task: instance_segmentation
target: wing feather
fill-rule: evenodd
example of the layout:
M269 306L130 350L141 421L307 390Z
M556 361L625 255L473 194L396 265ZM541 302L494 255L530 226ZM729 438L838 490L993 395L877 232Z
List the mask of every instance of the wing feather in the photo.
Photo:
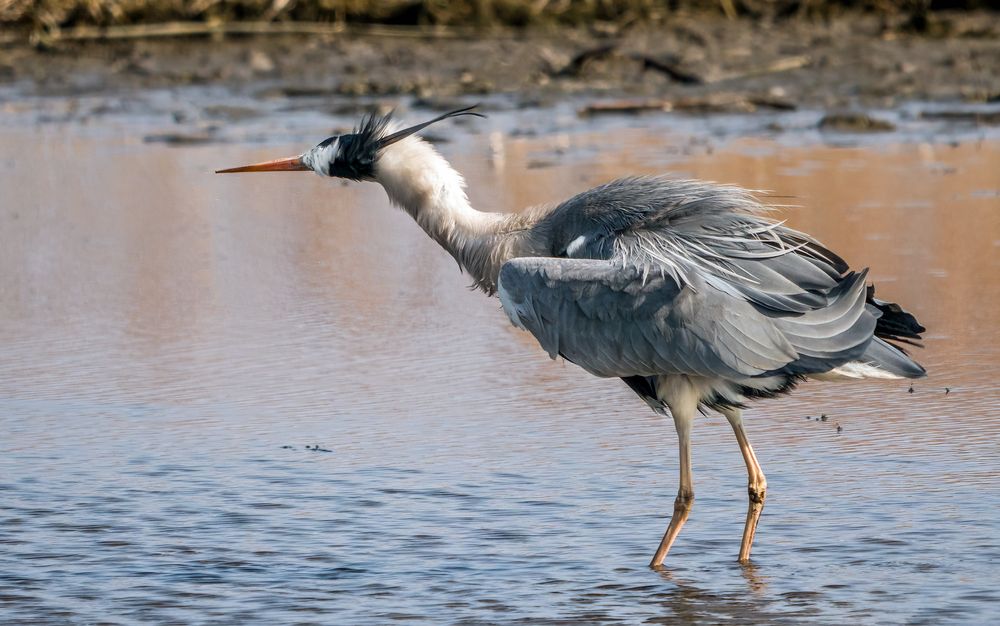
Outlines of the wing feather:
M718 289L702 279L682 286L668 276L652 275L643 280L643 269L596 259L517 258L505 263L500 272L501 301L512 322L532 333L550 356L561 355L597 376L616 377L685 374L736 380L767 376L827 371L863 354L873 334L875 319L865 307L864 273L848 275L830 294L831 304L812 312L794 318L768 317L744 298Z
M597 260L540 258L521 258L506 262L500 272L501 300L513 323L530 331L551 356L559 354L599 376L624 376L681 373L730 378L747 378L780 368L797 358L795 350L769 319L744 301L713 289L708 284L682 287L668 277L656 276L643 281L641 269Z
M827 371L862 355L872 340L880 309L866 303L865 272L853 273L841 258L812 238L765 216L769 210L749 193L736 187L653 177L624 179L584 192L555 208L538 223L539 235L551 243L551 256L514 259L501 266L501 299L513 323L530 331L553 358L559 354L600 376L638 377L680 373L740 380L779 375L799 375Z

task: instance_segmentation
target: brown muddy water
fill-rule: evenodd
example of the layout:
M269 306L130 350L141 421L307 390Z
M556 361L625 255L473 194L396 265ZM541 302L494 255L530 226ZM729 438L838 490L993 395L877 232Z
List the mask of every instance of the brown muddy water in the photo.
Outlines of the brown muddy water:
M576 121L564 112L511 111L468 125L435 128L442 150L468 178L474 204L493 211L558 200L619 174L669 172L773 190L790 223L821 238L856 266L871 266L881 296L904 303L930 329L919 357L932 375L915 383L804 384L795 394L748 410L749 430L771 487L750 568L735 563L745 511L745 468L726 421L712 413L694 431L695 509L663 571L645 566L668 521L678 480L673 424L653 414L618 381L596 379L566 363L549 361L530 337L510 327L497 302L471 291L453 262L371 184L342 184L307 174L215 176L213 169L300 152L346 120L271 114L226 126L224 141L178 146L142 141L171 123L136 113L82 120L55 99L43 124L33 103L6 105L0 134L0 621L7 623L861 623L986 623L1000 621L1000 446L998 442L1000 341L1000 137L979 131L933 128L860 139L805 131L772 135L740 130L760 118L652 118Z

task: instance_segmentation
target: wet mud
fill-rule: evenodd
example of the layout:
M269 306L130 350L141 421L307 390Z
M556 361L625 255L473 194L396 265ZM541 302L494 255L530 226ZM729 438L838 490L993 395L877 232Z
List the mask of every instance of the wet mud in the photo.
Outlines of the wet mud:
M40 48L10 40L0 48L0 84L18 85L31 94L71 96L120 93L137 89L205 85L252 92L255 97L323 97L331 107L348 107L353 100L408 97L445 107L448 98L505 94L519 106L538 106L576 96L605 102L625 98L657 98L663 106L702 112L735 112L772 109L869 107L890 108L908 100L987 103L1000 99L1000 17L995 12L952 14L946 36L917 35L882 17L853 14L824 21L800 19L775 22L680 16L659 27L634 23L598 29L558 29L434 35L415 30L349 30L330 34L255 36L146 38L55 42ZM225 118L240 115L231 111L219 113Z

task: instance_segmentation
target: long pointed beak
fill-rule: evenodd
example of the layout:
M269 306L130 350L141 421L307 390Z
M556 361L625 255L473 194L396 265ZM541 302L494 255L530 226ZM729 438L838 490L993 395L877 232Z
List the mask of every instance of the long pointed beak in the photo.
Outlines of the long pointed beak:
M311 168L304 163L301 156L291 157L238 167L218 170L214 173L233 173L256 172L295 171L311 171Z

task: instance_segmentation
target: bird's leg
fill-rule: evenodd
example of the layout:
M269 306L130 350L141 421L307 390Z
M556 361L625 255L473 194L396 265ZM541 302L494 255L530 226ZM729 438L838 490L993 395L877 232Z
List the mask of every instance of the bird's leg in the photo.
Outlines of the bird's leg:
M757 525L765 502L767 484L765 476L745 433L740 409L726 409L722 412L732 426L746 464L749 478L748 483L749 503L747 516L738 561L742 563L748 563Z
M678 436L679 450L680 484L678 494L675 500L673 513L666 531L649 565L654 568L660 566L688 517L693 506L694 496L692 480L690 448L690 435L694 414L694 407L690 411L677 409L672 405L670 406Z

